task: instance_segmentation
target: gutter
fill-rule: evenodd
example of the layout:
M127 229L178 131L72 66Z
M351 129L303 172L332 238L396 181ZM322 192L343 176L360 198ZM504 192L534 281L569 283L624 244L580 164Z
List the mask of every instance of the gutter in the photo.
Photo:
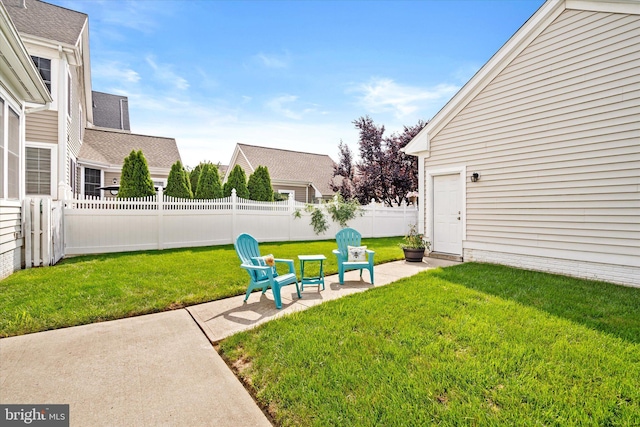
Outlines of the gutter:
M52 103L48 102L43 105L36 107L29 108L25 109L25 114L29 114L41 111L45 111L50 109L51 104Z

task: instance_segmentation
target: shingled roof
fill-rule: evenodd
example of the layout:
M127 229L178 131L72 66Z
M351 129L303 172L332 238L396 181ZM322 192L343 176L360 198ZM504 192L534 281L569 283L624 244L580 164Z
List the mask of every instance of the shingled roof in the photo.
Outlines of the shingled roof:
M73 46L77 44L83 29L87 22L88 18L86 14L61 7L37 0L1 0L5 6L11 18L19 32L23 34L27 34ZM23 2L27 7L23 7Z
M244 157L244 161L236 160L236 163L248 164L250 169L245 171L248 175L254 172L258 166L267 166L272 181L291 181L312 183L314 187L324 195L330 195L334 193L329 186L332 179L334 162L328 155L310 153L242 144L237 144L237 155Z
M128 156L132 150L142 150L150 168L157 168L170 169L173 163L181 159L175 139L113 131L86 129L82 146L78 157L80 161L96 162L104 165L121 166L124 162L124 158Z
M105 93L96 91L92 91L94 126L122 130L130 131L130 124L128 104L128 97L124 96Z

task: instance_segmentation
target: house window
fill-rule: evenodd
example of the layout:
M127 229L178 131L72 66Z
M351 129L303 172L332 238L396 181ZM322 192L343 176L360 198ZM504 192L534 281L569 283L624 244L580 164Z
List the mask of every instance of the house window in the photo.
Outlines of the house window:
M31 57L43 80L46 86L50 94L51 92L51 59L42 58L35 56Z
M5 104L4 100L0 99L0 198L14 199L18 199L20 194L20 116L12 109Z
M19 115L9 108L8 121L8 142L7 146L8 150L7 165L7 181L8 185L7 196L10 199L19 199L20 175L20 119Z
M286 197L286 198L293 197L295 200L295 190L288 190L280 189L279 188L278 193Z
M100 190L97 188L101 187L101 171L97 169L85 168L84 183L84 192L85 196L89 196L100 197Z
M37 195L51 195L51 149L32 147L26 147L26 193Z
M5 197L4 181L5 183L5 173L6 167L4 163L5 138L4 125L4 100L0 99L0 199Z

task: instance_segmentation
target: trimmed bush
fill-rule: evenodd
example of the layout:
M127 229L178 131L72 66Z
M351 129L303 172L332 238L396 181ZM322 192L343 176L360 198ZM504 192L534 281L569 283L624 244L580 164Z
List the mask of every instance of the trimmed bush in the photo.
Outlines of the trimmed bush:
M195 198L198 199L216 199L222 197L222 189L218 168L214 165L210 163L207 163L202 166L197 186Z
M195 196L197 189L198 180L204 163L200 163L190 172L189 177L189 179L191 187L191 190L194 195Z
M148 165L146 159L141 150L137 151L133 150L124 160L123 168L122 168L118 198L127 198L146 197L155 194L154 186L150 176Z
M232 194L232 189L236 188L236 194L237 196L245 199L249 199L249 192L247 186L247 179L244 169L239 165L235 165L231 172L230 171L229 177L223 188L223 197L228 197Z
M249 192L249 197L251 200L262 201L273 201L273 190L268 170L266 166L259 166L249 178L248 185L247 185Z
M194 197L190 188L190 182L187 173L183 167L182 163L179 160L172 165L170 173L168 177L167 186L165 190L166 195L178 198L191 199Z

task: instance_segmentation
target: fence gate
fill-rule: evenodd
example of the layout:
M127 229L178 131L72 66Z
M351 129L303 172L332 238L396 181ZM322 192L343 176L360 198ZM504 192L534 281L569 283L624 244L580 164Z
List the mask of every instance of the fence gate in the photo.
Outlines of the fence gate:
M54 202L47 198L25 198L23 205L23 225L25 256L25 268L54 265L64 256L63 215L63 207L61 201Z

